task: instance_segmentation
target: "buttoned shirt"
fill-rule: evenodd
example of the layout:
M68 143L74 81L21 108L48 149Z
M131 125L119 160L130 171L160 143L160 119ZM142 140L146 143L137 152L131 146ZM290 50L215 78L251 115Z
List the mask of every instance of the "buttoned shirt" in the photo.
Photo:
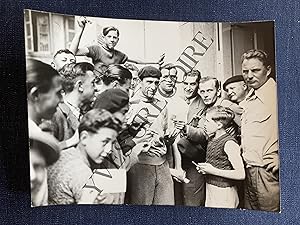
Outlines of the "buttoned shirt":
M240 104L243 108L241 134L243 153L243 157L247 165L258 166L264 167L265 162L265 158L269 156L278 157L278 125L277 102L276 82L270 77L267 82L257 90L251 90L246 97Z

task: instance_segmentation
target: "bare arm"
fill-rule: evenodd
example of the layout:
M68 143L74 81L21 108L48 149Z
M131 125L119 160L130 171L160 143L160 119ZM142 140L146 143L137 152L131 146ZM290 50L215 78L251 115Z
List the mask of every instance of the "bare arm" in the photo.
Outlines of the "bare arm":
M135 59L130 59L128 58L127 62L129 62L137 64L155 64L162 65L164 62L165 54L164 54L160 56L158 61L154 62L155 61L143 61Z
M175 165L175 169L181 169L182 171L181 155L178 149L177 144L180 138L180 136L177 136L173 144L172 143L172 148L173 152Z
M197 169L198 171L204 174L210 174L230 179L238 180L242 180L245 179L245 172L243 162L240 153L240 148L238 144L233 141L228 141L225 145L224 150L228 156L228 158L231 163L233 167L233 170L224 170L213 167L211 164L207 163L198 163Z
M79 28L80 26L80 31L76 33L73 39L69 50L75 55L87 55L89 53L89 49L86 47L80 48L78 49L81 38L86 25L86 23L91 22L84 17L80 17L77 22L78 22Z

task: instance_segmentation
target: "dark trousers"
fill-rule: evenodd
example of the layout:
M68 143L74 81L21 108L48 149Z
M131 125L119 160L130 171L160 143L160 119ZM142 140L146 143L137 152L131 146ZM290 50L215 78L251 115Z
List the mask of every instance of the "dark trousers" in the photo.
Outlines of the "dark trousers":
M246 168L246 177L244 185L245 185L245 191L244 196L245 194L244 204L246 209L262 210L267 211L280 211L280 195L279 178L278 173L276 176L271 172L267 172L265 168L253 166L254 167Z
M183 169L186 171L186 177L191 181L188 183L182 183L182 197L183 205L188 206L204 206L205 202L205 178L203 174L199 173L198 172L195 167L190 167L192 168L187 168Z
M166 160L162 165L149 165L136 163L128 172L128 184L129 204L146 205L174 205L174 194L173 183L170 172L169 165Z

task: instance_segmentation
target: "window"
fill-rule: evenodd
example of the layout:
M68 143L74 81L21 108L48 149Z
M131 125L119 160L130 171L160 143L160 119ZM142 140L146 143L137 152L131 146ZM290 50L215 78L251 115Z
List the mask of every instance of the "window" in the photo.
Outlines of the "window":
M32 52L33 50L33 39L32 28L31 23L32 25L31 16L31 11L27 10L25 10L24 20L25 28L25 43L26 49L28 52Z
M65 16L65 25L66 41L65 39L66 46L65 46L66 48L70 48L71 43L75 35L75 20L74 16Z
M26 9L24 18L25 22L25 40L26 48L28 52L49 52L50 50L50 30L49 13L34 12L34 11L27 10Z

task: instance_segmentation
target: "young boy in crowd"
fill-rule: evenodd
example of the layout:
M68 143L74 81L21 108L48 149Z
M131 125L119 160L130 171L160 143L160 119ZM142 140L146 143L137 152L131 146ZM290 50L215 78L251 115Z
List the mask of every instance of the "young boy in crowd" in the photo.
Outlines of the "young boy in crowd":
M79 126L79 142L77 146L68 149L61 152L61 157L53 166L49 167L48 172L49 204L78 204L82 203L97 204L111 204L113 201L113 197L109 194L98 193L92 199L90 195L84 194L84 187L88 184L89 180L93 174L93 170L95 166L101 164L106 157L111 153L113 143L115 142L117 135L121 128L121 124L112 114L105 110L93 109L84 115Z
M206 195L205 206L208 207L236 208L239 203L237 188L235 184L235 180L241 180L245 179L245 174L243 162L239 145L238 145L236 140L226 132L226 128L232 121L234 117L234 112L228 108L220 106L215 106L207 111L204 127L205 132L209 136L205 163L199 163L195 165L199 173L206 174Z

